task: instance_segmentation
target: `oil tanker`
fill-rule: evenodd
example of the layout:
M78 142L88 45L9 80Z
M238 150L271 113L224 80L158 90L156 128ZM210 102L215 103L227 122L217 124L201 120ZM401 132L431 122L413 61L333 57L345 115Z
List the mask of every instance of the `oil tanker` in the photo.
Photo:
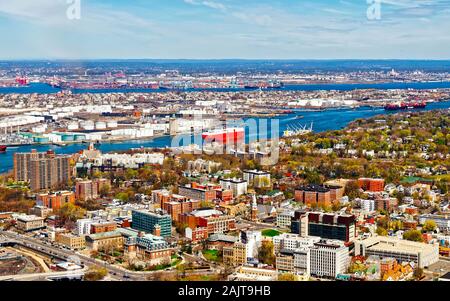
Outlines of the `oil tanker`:
M229 128L227 129L223 129L215 130L204 132L202 134L202 138L208 142L214 142L227 144L230 143L236 143L244 140L245 134L245 129L243 128Z
M384 109L386 110L393 111L397 110L416 109L422 109L426 108L427 105L426 102L422 101L423 102L399 102L385 105Z

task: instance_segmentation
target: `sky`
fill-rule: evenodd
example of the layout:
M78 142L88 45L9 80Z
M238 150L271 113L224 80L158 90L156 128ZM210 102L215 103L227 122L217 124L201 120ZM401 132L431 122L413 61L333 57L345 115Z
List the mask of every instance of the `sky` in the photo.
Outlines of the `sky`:
M237 0L12 0L0 0L0 59L182 59L401 59L450 59L450 0Z

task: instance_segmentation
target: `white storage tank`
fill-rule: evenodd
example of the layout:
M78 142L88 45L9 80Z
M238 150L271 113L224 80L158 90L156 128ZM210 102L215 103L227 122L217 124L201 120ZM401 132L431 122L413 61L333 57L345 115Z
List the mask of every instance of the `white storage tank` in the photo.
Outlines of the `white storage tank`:
M78 122L72 122L68 124L68 130L75 130L79 128L79 126Z
M102 121L97 122L95 123L95 127L97 130L101 130L106 129L106 123Z
M107 127L110 128L117 128L118 126L118 122L116 121L108 121L107 123Z
M90 121L84 121L80 123L81 127L86 130L94 130L95 128L94 122Z

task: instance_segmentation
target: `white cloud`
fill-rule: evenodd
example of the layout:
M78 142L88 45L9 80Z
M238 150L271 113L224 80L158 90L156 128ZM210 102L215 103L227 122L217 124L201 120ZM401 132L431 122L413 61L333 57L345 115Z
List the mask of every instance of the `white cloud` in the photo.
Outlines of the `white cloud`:
M225 5L219 2L207 0L202 1L198 0L182 0L186 3L191 5L202 6L223 11L224 11L228 8Z

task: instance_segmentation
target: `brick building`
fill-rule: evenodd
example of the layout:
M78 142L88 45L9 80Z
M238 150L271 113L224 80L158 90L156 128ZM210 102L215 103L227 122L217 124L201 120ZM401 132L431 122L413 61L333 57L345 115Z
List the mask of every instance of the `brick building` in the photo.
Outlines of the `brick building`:
M335 202L339 201L344 194L344 188L340 186L314 185L307 185L305 186L301 186L295 189L295 200L304 204L310 207L314 205L321 206L331 206Z
M69 191L58 191L60 192L51 193L47 193L37 194L36 201L38 205L53 209L53 210L57 210L59 209L66 204L70 203L73 204L75 203L75 195L73 192Z
M35 150L29 153L15 153L13 158L14 166L14 177L16 181L20 181L29 182L32 191L37 191L45 189L53 189L59 187L57 186L67 184L72 174L70 164L71 157L67 155L56 155L52 150L45 153L39 153Z
M190 199L198 200L203 201L208 201L206 202L212 201L216 199L216 193L215 189L221 189L221 185L201 185L197 183L194 182L189 185L184 186L180 184L178 194L186 197Z
M110 181L107 179L95 179L93 180L87 180L77 181L75 184L75 194L77 199L82 200L93 200L97 199L100 195L100 191L105 187L110 186Z
M384 179L366 178L362 178L358 179L358 186L365 191L376 192L380 192L384 190L385 181Z

